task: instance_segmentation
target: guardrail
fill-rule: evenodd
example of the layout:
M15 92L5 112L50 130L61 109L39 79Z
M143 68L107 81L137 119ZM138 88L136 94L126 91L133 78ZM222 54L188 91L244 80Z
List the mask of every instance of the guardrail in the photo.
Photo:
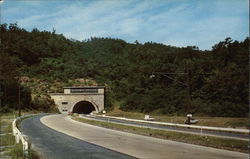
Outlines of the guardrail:
M12 128L13 136L15 136L15 142L17 143L21 142L19 141L21 140L23 147L23 152L24 158L28 158L29 148L29 144L27 139L26 136L21 133L17 127L17 121L18 121L26 117L34 116L33 115L33 114L31 115L27 115L19 117L15 119L14 120L12 123Z
M176 127L181 127L188 128L197 129L201 130L201 136L202 134L202 130L216 131L220 131L236 133L245 134L249 134L250 132L249 132L250 130L248 129L241 129L231 128L217 127L203 126L191 125L181 124L169 123L163 122L149 121L133 119L126 118L122 117L118 117L102 115L94 115L97 116L107 118L111 118L115 119L131 121L134 122L147 123L161 125Z

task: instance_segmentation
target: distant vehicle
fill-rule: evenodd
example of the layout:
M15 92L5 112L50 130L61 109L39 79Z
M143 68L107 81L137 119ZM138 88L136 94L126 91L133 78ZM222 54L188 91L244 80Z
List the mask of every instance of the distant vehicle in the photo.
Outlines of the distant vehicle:
M154 118L150 117L150 115L145 115L144 120L149 121L154 121Z
M187 118L185 121L185 124L194 124L198 123L198 120L193 118L191 118L189 122Z
M194 119L192 116L192 114L187 114L187 118L184 122L186 123L184 124L194 124L198 123L198 120Z

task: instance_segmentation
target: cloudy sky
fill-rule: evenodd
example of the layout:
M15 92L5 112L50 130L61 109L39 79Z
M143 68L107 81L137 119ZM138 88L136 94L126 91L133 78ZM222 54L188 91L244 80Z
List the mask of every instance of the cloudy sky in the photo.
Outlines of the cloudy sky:
M52 31L54 27L57 33L62 34L69 38L80 40L84 40L93 37L109 37L122 39L128 42L133 43L136 39L141 43L149 41L161 43L168 45L181 46L191 46L195 45L202 49L210 49L216 43L223 40L227 37L240 41L245 39L249 34L248 0L39 0L5 0L1 5L1 23L13 23L17 22L19 26L24 28L30 32L34 27L43 30Z

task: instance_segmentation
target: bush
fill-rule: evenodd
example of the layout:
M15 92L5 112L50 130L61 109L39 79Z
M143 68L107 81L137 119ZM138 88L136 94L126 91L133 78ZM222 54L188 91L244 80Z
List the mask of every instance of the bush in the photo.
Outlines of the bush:
M4 107L0 107L0 113L9 113L13 111L13 109L8 106L2 106Z
M59 111L57 110L53 100L49 98L47 98L35 97L33 101L31 103L31 108L34 109L43 111L47 113L48 112L55 112Z

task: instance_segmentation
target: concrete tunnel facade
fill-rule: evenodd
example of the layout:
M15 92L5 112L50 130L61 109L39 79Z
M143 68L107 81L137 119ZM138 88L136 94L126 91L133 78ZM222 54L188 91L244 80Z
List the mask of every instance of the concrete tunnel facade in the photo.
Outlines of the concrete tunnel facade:
M81 114L97 113L102 111L103 109L104 111L105 97L105 87L103 86L89 86L87 87L63 87L64 91L64 93L51 93L50 95L51 97L54 101L57 106L59 111L62 113L69 113L69 112Z

